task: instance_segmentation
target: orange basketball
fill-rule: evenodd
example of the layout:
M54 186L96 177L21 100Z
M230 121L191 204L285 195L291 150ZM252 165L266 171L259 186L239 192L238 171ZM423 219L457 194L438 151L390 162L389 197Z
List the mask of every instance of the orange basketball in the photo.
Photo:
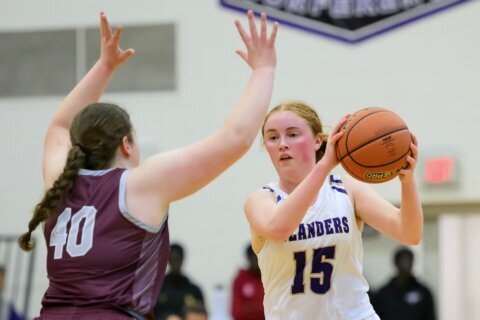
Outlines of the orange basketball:
M372 107L360 110L352 115L350 117L341 129L344 133L338 142L336 148L337 156L345 170L353 177L361 181L369 183L379 183L388 181L398 176L400 170L408 165L406 158L410 151L410 144L412 140L411 134L406 124L398 115L391 111L383 108Z

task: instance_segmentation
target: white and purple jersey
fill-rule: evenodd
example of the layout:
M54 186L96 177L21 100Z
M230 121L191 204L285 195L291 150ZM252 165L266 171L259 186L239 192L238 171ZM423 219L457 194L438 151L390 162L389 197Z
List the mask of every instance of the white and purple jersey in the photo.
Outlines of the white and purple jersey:
M363 251L361 234L357 226L356 218L351 201L339 177L330 175L321 188L314 204L309 208L301 222L289 239L282 243L267 240L258 255L258 259L265 291L264 302L266 320L298 320L311 319L334 320L351 320L378 319L367 295L368 285L362 274ZM279 204L289 196L272 182L266 189L275 194Z
M130 309L142 314L147 314L153 310L164 279L169 250L169 236L167 218L157 227L152 227L140 221L128 212L125 202L125 194L128 169L113 169L93 171L81 169L64 203L59 209L59 214L46 220L44 234L48 250L47 257L47 266L49 286L42 300L43 311L62 307L83 308Z

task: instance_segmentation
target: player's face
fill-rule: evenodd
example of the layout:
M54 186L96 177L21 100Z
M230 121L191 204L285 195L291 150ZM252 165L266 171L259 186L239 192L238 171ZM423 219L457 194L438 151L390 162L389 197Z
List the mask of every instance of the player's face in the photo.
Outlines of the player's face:
M307 121L294 112L286 110L282 110L271 115L264 126L264 143L271 159L277 171L281 175L288 175L292 174L297 175L302 178L310 171L315 164L315 152L320 146L321 140L315 138Z

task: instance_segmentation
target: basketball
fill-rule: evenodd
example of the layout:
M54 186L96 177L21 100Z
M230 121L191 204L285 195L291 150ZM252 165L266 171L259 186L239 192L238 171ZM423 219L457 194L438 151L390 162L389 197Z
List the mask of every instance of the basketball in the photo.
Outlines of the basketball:
M411 134L406 124L398 115L391 111L383 108L372 107L359 110L351 115L342 128L344 134L338 141L336 148L337 156L343 168L353 177L361 181L369 183L380 183L388 181L398 176L400 170L407 166L407 161L406 159L410 152L410 144L412 140Z

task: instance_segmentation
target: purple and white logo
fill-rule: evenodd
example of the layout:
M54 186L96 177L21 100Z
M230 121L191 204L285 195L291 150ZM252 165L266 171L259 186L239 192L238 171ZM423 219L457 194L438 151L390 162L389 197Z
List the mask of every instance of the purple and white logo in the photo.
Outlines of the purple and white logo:
M379 34L393 29L437 12L444 10L461 3L468 2L474 0L219 0L223 6L237 10L245 11L251 9L256 13L266 12L270 18L299 28L349 43L357 43Z

